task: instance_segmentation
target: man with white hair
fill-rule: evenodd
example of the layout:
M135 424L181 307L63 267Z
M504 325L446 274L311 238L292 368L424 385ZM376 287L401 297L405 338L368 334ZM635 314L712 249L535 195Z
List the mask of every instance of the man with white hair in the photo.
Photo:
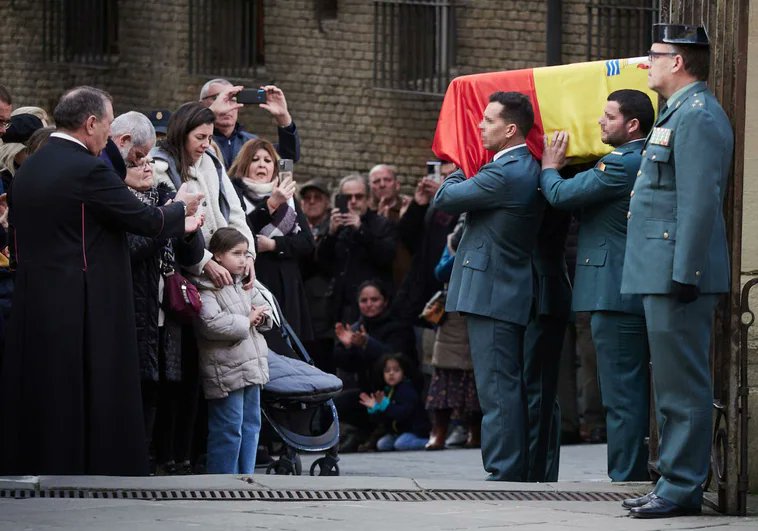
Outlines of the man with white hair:
M278 127L278 142L275 146L277 151L282 158L291 159L296 162L300 159L300 139L294 122L288 110L286 99L281 89L273 85L266 85L261 88L266 91L266 101L258 106L273 115ZM238 110L234 109L226 113L217 115L214 127L213 137L223 157L226 168L229 169L244 143L258 136L245 130L238 121ZM209 107L224 89L232 84L227 79L217 78L206 82L201 89L199 101Z
M117 147L120 154L128 166L137 164L146 160L149 153L156 141L156 133L151 121L144 114L134 111L130 111L116 117L111 125L111 139Z

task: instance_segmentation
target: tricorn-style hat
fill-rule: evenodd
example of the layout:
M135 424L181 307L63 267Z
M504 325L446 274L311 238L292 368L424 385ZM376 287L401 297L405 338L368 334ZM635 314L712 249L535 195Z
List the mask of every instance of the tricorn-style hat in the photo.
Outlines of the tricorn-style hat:
M709 41L705 28L701 26L678 24L653 24L653 43L662 43L678 45L686 45L709 46Z
M171 112L167 110L157 110L149 113L148 116L155 129L156 133L166 134L167 130L168 121L171 115Z

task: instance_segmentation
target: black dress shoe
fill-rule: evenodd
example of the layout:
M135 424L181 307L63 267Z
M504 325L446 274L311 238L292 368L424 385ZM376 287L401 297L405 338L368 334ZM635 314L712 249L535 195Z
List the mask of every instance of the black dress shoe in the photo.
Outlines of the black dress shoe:
M651 492L643 496L636 498L632 498L626 499L622 501L622 506L625 508L630 509L638 507L645 505L658 496Z
M646 518L644 519L661 518L676 517L680 516L697 515L701 513L701 507L689 508L681 506L657 496L646 504L640 507L632 508L629 515L635 518Z

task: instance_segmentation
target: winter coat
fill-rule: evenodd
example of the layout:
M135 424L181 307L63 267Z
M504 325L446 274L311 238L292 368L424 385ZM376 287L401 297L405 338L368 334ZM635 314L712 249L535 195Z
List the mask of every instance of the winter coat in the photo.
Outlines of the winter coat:
M334 352L336 365L339 369L355 374L358 387L363 391L372 391L376 389L376 363L382 355L389 353L401 353L407 357L410 365L416 365L415 354L415 338L412 328L394 318L388 310L375 318L367 318L363 316L356 322L352 324L351 329L357 331L363 325L368 335L368 341L364 348L352 347L348 349L341 342L337 341Z
M413 201L397 225L398 237L411 252L413 257L410 269L399 289L393 305L395 314L400 318L415 325L430 326L418 317L427 301L442 288L442 284L432 273L447 242L447 236L455 227L458 217L426 205L420 205Z
M168 314L164 314L163 335L159 334L159 316L163 285L161 256L162 250L167 244L168 239L159 239L127 233L130 253L137 339L140 362L140 375L142 380L156 382L162 379L173 382L182 381L181 348L181 325ZM176 261L164 265L177 270L179 266L192 267L202 259L204 252L204 239L199 232L184 237L171 239ZM159 198L158 204L164 204L172 195L164 184L158 187Z
M235 279L235 283L218 288L206 277L192 277L200 292L202 305L196 328L199 357L199 368L202 385L206 399L215 399L227 397L229 393L251 385L264 385L269 379L267 359L268 348L265 340L259 331L271 329L272 324L271 309L257 287L245 291L239 278ZM264 320L257 328L250 325L249 315L253 307L266 307Z
M318 261L314 253L301 259L300 268L303 277L305 291L310 313L312 326L315 338L320 339L334 338L334 313L332 305L332 300L334 285L334 272L322 262ZM324 220L311 231L314 237L316 248L329 231L330 215L327 215Z
M360 228L342 227L334 234L328 234L320 243L316 252L318 261L331 268L335 275L334 299L335 321L350 322L358 318L357 302L357 287L363 282L370 279L382 281L387 288L392 287L392 271L396 245L396 233L394 224L369 209L361 218Z
M190 177L188 182L194 183L196 190L203 193L205 197L197 213L205 213L205 219L201 231L207 246L217 229L229 226L239 230L249 241L249 251L254 257L255 239L246 222L245 215L236 192L221 163L210 151L206 152L194 166L190 168ZM175 192L181 184L176 168L176 163L169 154L160 148L155 148L151 151L151 155L155 160L154 175L156 184L164 183ZM189 271L198 276L212 256L206 248L203 259ZM228 204L230 211L227 220L222 213L221 202L225 199Z
M406 379L393 388L385 387L385 395L390 399L386 409L371 414L372 420L376 422L383 422L390 433L399 434L411 432L420 437L428 436L431 428L427 413L424 408L423 403L417 390L410 379Z
M438 368L472 370L473 368L469 344L468 332L465 317L457 312L447 312L443 323L437 328L433 350L432 361L432 366Z

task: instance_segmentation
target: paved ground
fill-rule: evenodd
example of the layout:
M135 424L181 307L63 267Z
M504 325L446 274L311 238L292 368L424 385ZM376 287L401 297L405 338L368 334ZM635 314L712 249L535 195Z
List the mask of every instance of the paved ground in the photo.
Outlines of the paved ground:
M363 500L359 497L343 501L312 500L300 501L145 501L129 499L0 499L0 530L165 530L195 529L212 530L259 529L333 531L358 529L362 531L490 529L565 529L624 530L758 528L758 506L753 516L743 518L719 516L706 508L704 516L646 521L629 519L617 501L498 501L494 500L392 501ZM478 451L467 450L381 454L353 454L341 456L341 477L305 477L256 475L252 481L235 476L182 476L154 478L58 477L26 478L22 481L0 479L0 489L18 488L37 489L73 489L77 492L103 492L109 490L148 489L152 491L188 490L258 494L326 491L379 496L385 493L435 494L440 491L475 494L485 491L511 495L536 491L560 494L567 491L593 493L644 492L649 484L611 484L604 475L605 447L601 445L565 446L562 455L560 482L550 484L524 484L484 482ZM313 458L305 458L302 464L309 465Z

